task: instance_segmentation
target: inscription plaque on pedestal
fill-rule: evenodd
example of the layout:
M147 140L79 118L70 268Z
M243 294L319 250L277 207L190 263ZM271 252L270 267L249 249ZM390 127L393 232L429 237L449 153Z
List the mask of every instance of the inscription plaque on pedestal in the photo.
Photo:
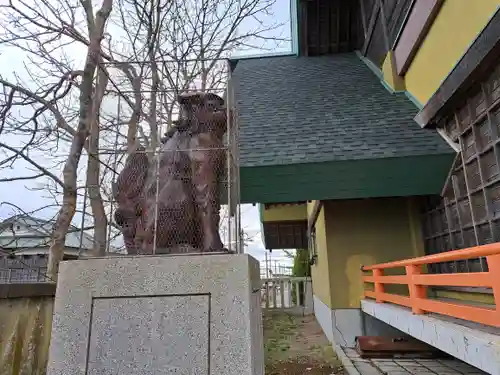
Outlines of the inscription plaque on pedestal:
M197 295L193 296L165 296L126 298L98 298L93 300L92 317L89 345L88 374L93 375L132 375L179 374L183 375L196 374L209 374L209 311L210 295Z

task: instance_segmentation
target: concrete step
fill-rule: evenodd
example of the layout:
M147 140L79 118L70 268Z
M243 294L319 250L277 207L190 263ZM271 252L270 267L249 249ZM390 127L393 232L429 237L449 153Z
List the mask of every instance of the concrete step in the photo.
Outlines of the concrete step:
M456 359L362 359L354 349L345 347L339 348L337 347L336 351L343 363L345 371L350 375L380 375L384 374L389 375L482 375L486 373L465 363Z

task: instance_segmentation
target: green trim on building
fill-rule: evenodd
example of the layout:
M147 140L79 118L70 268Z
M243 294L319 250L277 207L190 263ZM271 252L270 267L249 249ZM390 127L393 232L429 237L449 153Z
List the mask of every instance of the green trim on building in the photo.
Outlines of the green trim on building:
M329 162L255 167L242 167L240 171L241 187L241 203L274 203L307 200L349 199L436 194L440 193L448 172L452 165L455 153L433 155Z

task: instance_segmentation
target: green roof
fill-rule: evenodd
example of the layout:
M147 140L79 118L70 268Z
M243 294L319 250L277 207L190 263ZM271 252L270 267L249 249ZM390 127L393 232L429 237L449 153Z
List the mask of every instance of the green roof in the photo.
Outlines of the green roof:
M333 199L338 196L349 197L349 191L359 190L360 177L364 172L362 166L371 167L369 161L380 160L375 164L384 170L385 161L404 168L405 164L400 161L395 163L393 159L404 158L413 162L407 165L419 166L411 181L426 177L435 180L426 182L423 190L421 181L411 189L412 182L407 180L408 189L399 191L388 187L385 195L411 195L439 193L455 151L435 132L422 129L413 120L419 109L402 93L390 93L379 79L354 52L329 56L311 57L284 56L241 60L236 63L232 76L235 84L236 103L240 130L240 154L242 201L271 202L283 195L297 200L318 199ZM342 171L346 176L319 176L328 186L323 187L330 193L311 196L315 190L311 187L302 186L301 196L287 192L288 188L278 183L270 186L269 173L276 173L280 170L268 167L287 166L282 172L288 171L296 177L307 172L311 164L337 163L334 168L330 166L322 171ZM396 183L403 175L408 178L409 171L394 170L383 173L385 180L363 182L368 185L383 184L375 189L363 189L362 197L379 196L386 183ZM269 191L265 195L248 192L257 184ZM349 174L358 176L355 180L347 180ZM342 186L343 193L334 190ZM353 161L363 162L354 166ZM276 201L287 201L283 198Z

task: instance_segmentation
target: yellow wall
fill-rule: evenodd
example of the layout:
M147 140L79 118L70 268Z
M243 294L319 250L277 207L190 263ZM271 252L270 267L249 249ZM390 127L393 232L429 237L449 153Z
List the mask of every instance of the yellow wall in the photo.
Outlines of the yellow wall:
M305 203L298 205L277 206L267 209L263 208L263 222L280 221L307 220L307 208Z
M413 198L385 198L377 199L333 201L326 201L317 223L316 230L318 254L318 265L313 267L313 284L314 294L320 298L326 304L332 308L350 308L359 307L360 301L363 295L363 284L361 280L361 266L424 255L419 216ZM322 233L326 233L326 239L321 238Z
M416 257L424 255L424 247L420 217L416 198L395 198L337 201L325 201L316 222L316 238L317 262L312 268L313 292L321 301L333 309L358 307L363 294L363 284L360 278L362 265L366 265ZM494 303L492 295L467 292L436 290L433 296L444 298L490 304ZM406 293L406 289L395 286L385 286L390 293ZM404 272L402 268L386 274ZM312 203L308 208L308 214L312 209Z
M465 53L477 36L486 25L500 4L500 0L445 0L441 9L405 76L406 88L421 104L425 104Z
M389 51L386 56L383 63L382 68L382 72L384 80L391 89L395 91L405 91L405 84L404 79L397 74L395 61L393 52Z
M316 264L311 267L311 273L313 285L313 294L317 297L325 304L330 307L332 306L330 287L330 280L331 274L329 268L329 259L331 255L327 248L327 230L325 216L325 208L323 207L320 211L315 225L316 231L316 253L317 257Z
M458 291L436 290L434 294L439 298L445 298L453 300L482 303L494 305L495 303L493 294L479 293Z

